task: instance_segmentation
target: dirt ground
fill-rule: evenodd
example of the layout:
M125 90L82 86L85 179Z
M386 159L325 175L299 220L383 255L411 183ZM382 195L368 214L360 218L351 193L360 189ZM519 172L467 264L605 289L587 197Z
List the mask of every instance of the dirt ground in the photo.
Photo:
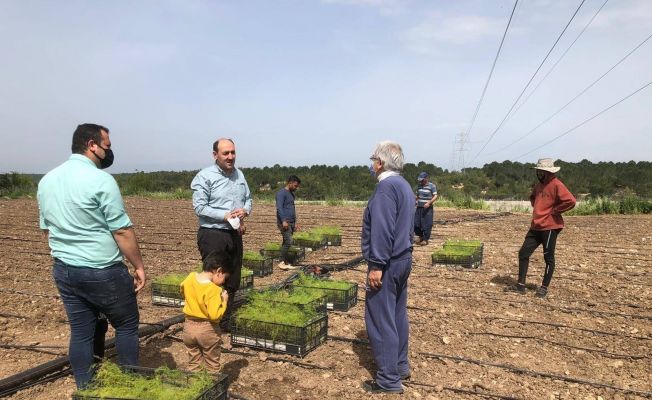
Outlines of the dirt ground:
M502 292L505 286L514 282L517 271L517 253L529 224L529 215L437 209L433 240L426 247L415 247L413 269L409 284L410 356L413 378L405 386L404 398L427 399L521 398L526 399L623 399L652 397L652 215L568 217L557 247L557 267L547 299L533 297L544 271L540 248L531 259L527 296ZM36 200L0 200L0 360L0 378L5 378L66 354L69 332L66 317L51 277L51 259L46 241L38 228ZM359 304L347 312L329 312L329 335L336 336L302 358L233 347L242 354L223 353L224 371L230 375L230 393L248 399L368 399L360 384L374 375L374 365L369 346L352 339L366 339L363 315L365 266L361 264L354 269L333 273L334 278L360 283ZM189 200L162 200L126 198L127 209L135 225L149 278L171 272L189 271L200 262L196 244L196 220ZM343 263L360 255L359 237L363 207L300 205L297 211L303 228L335 224L343 228L343 245L311 252L304 263ZM429 255L448 238L480 239L484 244L484 262L478 270L432 267ZM187 360L183 345L177 339L179 325L141 342L141 364L184 368ZM248 223L244 249L260 250L266 241L280 241L272 204L256 204ZM67 399L75 389L71 376L15 393L11 399ZM150 284L139 296L141 322L151 324L179 314L181 310L152 305ZM275 269L274 275L254 280L257 288L280 281L291 273ZM225 347L229 348L227 335L223 335Z

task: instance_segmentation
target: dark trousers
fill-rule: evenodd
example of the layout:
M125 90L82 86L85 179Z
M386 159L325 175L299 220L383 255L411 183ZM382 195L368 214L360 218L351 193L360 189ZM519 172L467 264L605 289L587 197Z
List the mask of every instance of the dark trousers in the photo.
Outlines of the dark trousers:
M292 264L289 260L287 255L289 249L293 243L292 236L295 230L295 222L291 223L288 223L288 229L284 230L282 224L278 224L278 228L282 235L282 244L280 252L280 260L287 264Z
M200 228L198 232L197 243L203 261L209 255L214 252L220 252L229 254L233 264L233 272L226 281L224 286L228 293L228 301L227 308L220 324L220 326L227 327L233 308L233 302L235 298L235 293L240 287L242 261L243 253L243 242L241 234L235 230L227 230L204 228Z
M430 240L433 223L434 209L433 207L425 208L421 207L417 207L416 209L414 221L414 231L415 235L420 237L424 240Z
M115 341L119 365L137 365L139 349L138 344L138 335L139 315L133 278L124 264L120 263L104 268L77 267L68 265L55 259L53 270L54 279L65 308L71 331L69 350L69 357L77 387L84 387L92 377L91 367L95 350L96 333L99 337L98 327L102 330L102 322L98 322L99 313L104 313L115 330Z
M391 260L383 274L381 290L367 289L365 301L365 321L367 333L378 370L376 376L376 382L385 389L401 389L401 376L407 375L410 370L408 359L408 348L409 326L407 314L407 286L411 268L412 254L397 260Z
M525 285L527 273L529 265L529 259L533 252L539 245L543 245L543 252L544 260L546 265L543 279L542 286L548 287L551 281L555 267L555 253L556 241L561 229L540 231L530 229L526 235L522 246L519 251L519 274L518 283Z

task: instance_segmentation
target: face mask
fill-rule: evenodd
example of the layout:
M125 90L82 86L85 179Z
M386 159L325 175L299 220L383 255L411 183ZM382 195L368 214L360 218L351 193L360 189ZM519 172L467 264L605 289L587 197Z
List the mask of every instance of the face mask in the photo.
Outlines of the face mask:
M544 180L546 175L544 172L540 172L538 171L536 172L537 178L542 184Z
M100 161L100 169L105 169L109 167L113 164L114 158L114 154L112 150L110 149L106 149L102 148L105 152L105 156L103 159L99 157L96 153L93 152Z
M376 173L373 167L373 164L369 166L369 171L372 178L376 178Z

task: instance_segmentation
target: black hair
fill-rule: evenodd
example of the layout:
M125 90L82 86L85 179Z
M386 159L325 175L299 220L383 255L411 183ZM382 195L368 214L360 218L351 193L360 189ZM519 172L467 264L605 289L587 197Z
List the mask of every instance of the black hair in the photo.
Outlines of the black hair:
M295 175L289 175L286 182L288 183L295 182L299 184L301 184L301 182L300 178Z
M218 252L214 251L207 256L203 261L203 265L202 270L206 272L213 272L217 270L217 269L221 269L223 273L230 274L234 273L235 269L232 258L228 253L224 252Z
M74 154L83 154L87 150L89 141L93 140L97 145L101 145L102 137L101 131L109 133L109 129L101 125L89 123L79 124L73 135L72 144L71 149Z

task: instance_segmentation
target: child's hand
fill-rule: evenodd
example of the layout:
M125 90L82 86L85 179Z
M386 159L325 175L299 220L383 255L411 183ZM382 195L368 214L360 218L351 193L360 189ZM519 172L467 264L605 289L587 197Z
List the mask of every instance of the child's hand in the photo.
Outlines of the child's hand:
M223 289L221 295L223 303L227 304L228 302L228 291Z

